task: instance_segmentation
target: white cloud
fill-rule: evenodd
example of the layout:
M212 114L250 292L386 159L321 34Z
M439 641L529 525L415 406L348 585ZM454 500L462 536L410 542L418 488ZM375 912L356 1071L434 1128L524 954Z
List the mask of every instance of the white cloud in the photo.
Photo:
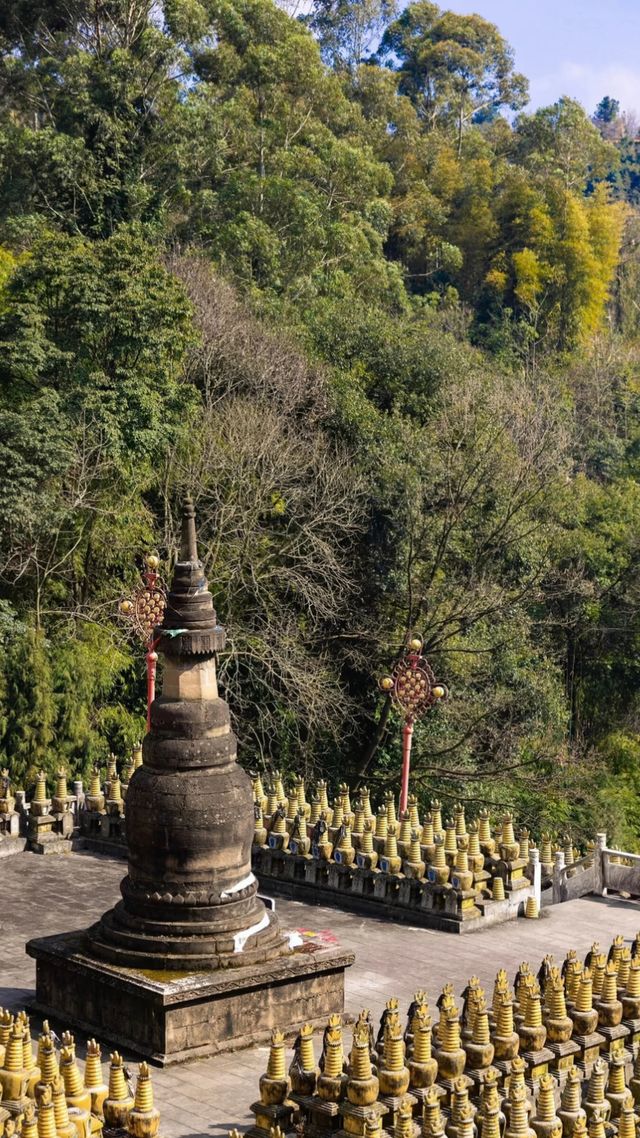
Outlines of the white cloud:
M566 95L578 99L590 115L604 95L608 95L620 101L622 110L640 112L640 69L636 70L623 65L609 64L591 67L566 60L558 69L551 73L537 77L531 81L531 107L545 105L556 101L559 96Z

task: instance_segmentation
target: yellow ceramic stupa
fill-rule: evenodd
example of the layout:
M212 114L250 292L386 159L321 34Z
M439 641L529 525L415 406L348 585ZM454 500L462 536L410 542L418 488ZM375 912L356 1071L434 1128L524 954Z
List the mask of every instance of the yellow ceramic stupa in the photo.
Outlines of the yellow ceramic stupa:
M132 1138L156 1138L159 1129L160 1115L154 1104L153 1089L150 1070L147 1062L141 1062L139 1070L133 1106L128 1115L127 1128Z
M108 1094L103 1103L103 1112L106 1125L115 1128L126 1128L129 1113L134 1104L134 1099L129 1089L125 1075L123 1059L117 1051L110 1055L110 1065Z

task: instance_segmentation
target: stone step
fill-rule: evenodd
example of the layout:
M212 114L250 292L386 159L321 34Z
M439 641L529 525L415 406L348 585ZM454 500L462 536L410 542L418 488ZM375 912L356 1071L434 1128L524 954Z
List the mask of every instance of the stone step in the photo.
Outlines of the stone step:
M54 854L67 854L71 852L72 846L69 840L53 833L44 833L37 839L31 839L30 846L32 852L45 855Z
M27 839L22 836L0 835L0 858L8 857L24 851L27 845Z

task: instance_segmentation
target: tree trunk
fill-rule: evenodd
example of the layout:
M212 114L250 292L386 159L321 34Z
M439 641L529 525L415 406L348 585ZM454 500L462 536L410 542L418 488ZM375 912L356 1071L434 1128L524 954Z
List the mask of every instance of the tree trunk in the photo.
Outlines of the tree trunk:
M387 695L377 726L372 737L361 756L356 769L356 773L358 777L362 777L367 774L380 744L386 732L389 715L392 707L391 697Z

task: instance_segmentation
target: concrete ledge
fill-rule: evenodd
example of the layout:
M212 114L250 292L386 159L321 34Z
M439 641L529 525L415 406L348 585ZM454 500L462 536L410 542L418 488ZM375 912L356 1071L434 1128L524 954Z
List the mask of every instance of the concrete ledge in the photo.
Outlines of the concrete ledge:
M121 860L126 862L128 854L126 843L119 841L114 841L96 836L79 835L73 838L72 845L73 852L81 852L85 851L98 853L108 856L114 860Z
M363 915L419 927L460 934L480 931L493 925L514 919L523 914L527 897L534 895L534 886L528 886L507 894L504 901L490 903L484 906L482 901L477 902L482 915L463 920L441 911L413 906L401 906L388 901L345 890L341 891L327 888L299 879L287 879L266 874L263 869L258 870L261 891L288 899L326 908L337 908Z
M36 960L36 993L33 1009L64 1027L67 1022L90 1034L112 1040L162 1066L248 1046L268 1039L271 1029L279 1025L296 1030L306 1021L323 1024L330 1014L344 1010L344 972L354 961L354 955L338 948L317 946L311 942L270 963L250 968L194 973L168 973L122 969L89 957L85 932L81 931L31 940L26 945L27 954Z
M4 836L0 838L0 858L9 857L22 852L26 849L27 843L27 838L20 836Z

